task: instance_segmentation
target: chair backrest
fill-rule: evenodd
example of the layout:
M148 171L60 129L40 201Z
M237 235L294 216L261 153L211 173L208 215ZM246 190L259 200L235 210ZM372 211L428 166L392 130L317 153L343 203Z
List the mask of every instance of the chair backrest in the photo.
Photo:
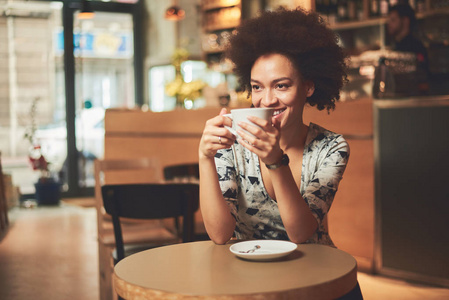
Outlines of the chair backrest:
M187 181L198 180L199 178L199 167L198 163L189 163L187 164L182 164L166 166L164 168L164 179L168 181Z
M159 219L175 217L183 217L183 225L182 238L183 242L191 242L194 238L194 214L199 206L199 188L198 184L118 184L116 185L105 185L101 187L104 205L106 212L112 216L117 252L117 260L119 261L124 258L124 252L123 239L121 230L120 217L139 219Z
M159 162L159 160L151 158L136 158L132 159L111 159L95 160L94 164L95 174L95 195L97 214L97 224L98 236L101 241L107 244L113 243L113 238L110 226L110 221L105 220L105 212L101 190L101 186L108 184L126 184L149 183L158 183L162 181L161 168Z

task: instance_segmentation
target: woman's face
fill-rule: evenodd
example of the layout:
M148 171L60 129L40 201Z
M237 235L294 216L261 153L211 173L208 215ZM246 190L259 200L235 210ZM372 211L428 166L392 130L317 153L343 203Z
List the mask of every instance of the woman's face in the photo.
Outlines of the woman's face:
M285 127L287 124L301 122L302 124L302 115L307 96L312 96L314 89L313 83L303 81L299 72L292 63L286 56L279 54L269 54L258 58L251 69L251 78L252 102L255 107L261 107L276 108L274 115L280 122L281 127Z

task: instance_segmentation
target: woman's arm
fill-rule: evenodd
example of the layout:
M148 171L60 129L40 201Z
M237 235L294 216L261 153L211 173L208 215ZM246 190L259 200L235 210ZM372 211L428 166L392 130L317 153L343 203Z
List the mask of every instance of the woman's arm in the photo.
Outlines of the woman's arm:
M305 241L310 238L318 226L323 226L322 224L331 206L346 167L349 157L349 145L341 136L336 139L330 140L326 147L317 147L321 152L317 154L317 169L312 172L308 177L302 197L296 183L289 181L292 175L289 167L283 166L274 170L270 170L270 176L282 219L288 235L291 240L300 243ZM296 201L294 197L298 197Z
M331 207L340 182L342 178L348 162L350 153L350 149L348 144L342 136L332 136L326 143L324 147L318 142L314 150L309 154L316 158L316 169L310 170L305 178L305 185L303 195L304 200L305 200L317 221L320 227L323 226L324 219Z
M220 186L214 157L218 150L231 147L236 138L226 129L222 126L232 126L231 119L221 116L226 113L226 109L222 109L219 116L207 121L199 146L199 160L200 182L200 205L204 223L209 236L216 244L224 244L231 238L235 228L235 220L231 214L230 209L223 197Z
M199 162L200 176L200 203L202 215L206 230L210 238L217 244L224 244L231 238L234 231L236 222L234 218L231 214L230 209L223 197L219 184L217 172L214 160L204 158L200 158Z
M281 218L290 240L295 243L302 243L308 240L316 230L318 226L317 221L306 202L302 196L294 179L289 166L282 166L273 170L269 170L269 174L276 197Z

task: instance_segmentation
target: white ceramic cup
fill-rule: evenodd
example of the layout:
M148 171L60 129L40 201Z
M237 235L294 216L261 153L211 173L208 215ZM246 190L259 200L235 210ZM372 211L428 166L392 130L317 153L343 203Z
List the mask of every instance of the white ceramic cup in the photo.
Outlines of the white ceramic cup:
M244 130L240 126L236 125L241 122L245 122L251 125L258 126L247 119L248 116L253 116L269 121L271 124L271 119L275 110L271 108L245 108L243 109L232 109L230 114L226 114L223 116L229 117L233 122L232 128L227 126L225 126L232 134L241 138L237 133L237 129ZM249 131L248 134L253 135Z

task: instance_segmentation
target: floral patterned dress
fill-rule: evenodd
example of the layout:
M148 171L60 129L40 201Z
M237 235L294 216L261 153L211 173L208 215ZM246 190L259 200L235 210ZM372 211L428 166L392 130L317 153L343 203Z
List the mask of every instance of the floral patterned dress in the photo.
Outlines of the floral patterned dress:
M214 156L221 189L225 200L230 207L232 214L236 220L235 237L242 240L253 239L268 239L289 240L280 215L277 202L270 197L263 184L258 156L236 142L230 149L221 150ZM331 206L340 181L343 175L349 156L349 146L343 136L327 130L315 124L310 123L303 154L300 192L318 223L317 230L306 243L316 243L334 246L324 225L323 221Z

